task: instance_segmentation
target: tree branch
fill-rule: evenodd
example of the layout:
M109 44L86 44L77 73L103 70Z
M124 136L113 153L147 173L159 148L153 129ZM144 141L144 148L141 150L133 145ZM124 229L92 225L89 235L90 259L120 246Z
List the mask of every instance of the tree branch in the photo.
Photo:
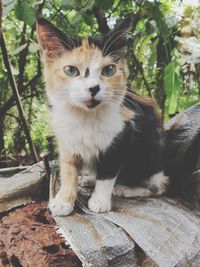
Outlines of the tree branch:
M3 36L3 35L1 32L0 39L0 43L3 56L4 63L6 68L9 80L13 93L17 106L22 125L24 129L25 134L30 148L30 150L35 161L38 162L39 160L38 156L31 138L25 115L21 102L19 94L17 87L16 82L12 73L7 51L5 43Z
M21 92L23 89L24 71L25 71L26 59L28 52L29 46L34 34L35 28L35 26L32 26L31 33L29 39L28 39L26 48L22 50L19 54L18 64L19 70L18 81L17 86ZM21 37L20 44L21 45L25 43L26 25L27 24L24 24Z
M0 110L0 117L4 117L7 111L16 104L15 99L16 98L12 95L6 102ZM21 96L26 90L28 88L26 87L33 86L37 80L41 77L41 69L33 78L22 87L24 89L19 92Z
M137 58L134 52L135 51L132 51L131 55L131 59L132 58L134 62L136 67L141 74L146 88L148 92L148 95L151 97L153 97L150 86L149 85L147 81L144 73L144 68L143 70L142 64Z

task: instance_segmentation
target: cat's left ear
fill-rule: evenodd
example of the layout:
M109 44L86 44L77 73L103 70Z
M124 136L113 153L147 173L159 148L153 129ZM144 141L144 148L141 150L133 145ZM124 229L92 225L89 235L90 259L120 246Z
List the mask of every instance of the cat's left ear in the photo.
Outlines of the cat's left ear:
M104 55L113 54L120 54L121 56L126 54L127 46L127 40L130 35L131 27L132 29L133 19L133 15L131 14L127 14L123 20L115 26L114 30L105 36L104 39L103 44L104 42L103 53Z
M41 51L44 56L47 60L52 60L58 57L66 50L71 49L72 45L72 43L71 45L72 39L69 38L52 24L48 21L42 18L41 18L37 20L37 31L38 41L40 45Z

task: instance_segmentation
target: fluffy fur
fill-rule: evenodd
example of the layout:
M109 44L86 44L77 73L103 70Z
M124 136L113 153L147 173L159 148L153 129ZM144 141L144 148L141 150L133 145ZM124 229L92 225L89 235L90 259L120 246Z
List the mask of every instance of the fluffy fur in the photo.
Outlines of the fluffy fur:
M110 33L101 39L89 38L72 38L62 33L50 23L43 19L38 20L37 31L44 64L44 74L49 104L49 120L57 138L60 156L61 187L56 197L50 201L49 206L54 215L67 215L72 212L77 193L77 178L84 167L91 167L96 174L97 182L93 193L88 204L89 208L95 212L103 212L111 210L111 197L116 180L118 185L114 191L116 195L127 196L146 196L164 193L168 180L162 172L162 123L154 105L150 100L142 98L127 88L127 80L128 72L125 55L126 51L127 35L132 25L132 17L129 16ZM111 75L103 74L104 67L114 67L115 71ZM75 74L68 75L64 70L66 66L72 68ZM129 194L125 193L128 188ZM139 190L132 187L139 187ZM138 193L129 193L134 191Z

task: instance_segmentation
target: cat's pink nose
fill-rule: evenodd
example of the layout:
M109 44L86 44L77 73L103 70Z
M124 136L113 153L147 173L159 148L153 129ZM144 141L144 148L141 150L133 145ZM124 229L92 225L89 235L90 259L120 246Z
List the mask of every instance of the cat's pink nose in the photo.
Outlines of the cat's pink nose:
M97 85L88 89L92 97L94 97L100 90L100 89L99 85Z

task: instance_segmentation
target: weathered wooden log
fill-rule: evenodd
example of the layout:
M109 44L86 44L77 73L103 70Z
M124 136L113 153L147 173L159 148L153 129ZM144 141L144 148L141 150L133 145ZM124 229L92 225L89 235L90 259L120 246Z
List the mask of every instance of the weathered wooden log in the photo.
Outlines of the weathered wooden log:
M182 197L199 208L200 203L200 146L200 103L199 103L183 112L184 113L179 114L166 124L166 132L165 167L166 172L172 179L171 185L168 192L169 196Z
M33 201L33 200L40 199L40 198L43 194L43 192L41 192L43 183L45 178L45 172L42 161L41 163L36 164L31 167L30 167L25 170L14 175L9 178L5 178L0 177L0 212L6 211L19 205L29 203Z
M164 267L183 266L191 266L194 261L200 263L200 216L184 206L180 201L163 198L155 199L132 199L114 198L113 204L114 204L113 212L102 214L95 214L90 212L85 205L82 194L81 202L84 207L84 214L76 213L66 217L53 217L61 229L60 231L80 258L84 266L111 266L115 267L132 266L140 266L136 246L140 247L144 253L143 261L148 260L143 266L160 266ZM127 234L129 238L127 241Z
M0 171L0 177L2 178L6 177L10 177L12 175L25 170L30 167L32 166L19 166L17 167L1 168Z
M38 163L33 165L29 167L21 167L23 168L27 168L23 171L18 172L20 167L14 168L10 168L2 169L2 177L0 173L0 212L7 211L18 206L23 204L30 203L35 200L47 200L49 196L48 193L49 186L49 182L46 170L42 161ZM58 176L58 170L59 170L57 161L52 161L51 164L52 175ZM16 172L17 171L18 173L8 177L8 173Z

